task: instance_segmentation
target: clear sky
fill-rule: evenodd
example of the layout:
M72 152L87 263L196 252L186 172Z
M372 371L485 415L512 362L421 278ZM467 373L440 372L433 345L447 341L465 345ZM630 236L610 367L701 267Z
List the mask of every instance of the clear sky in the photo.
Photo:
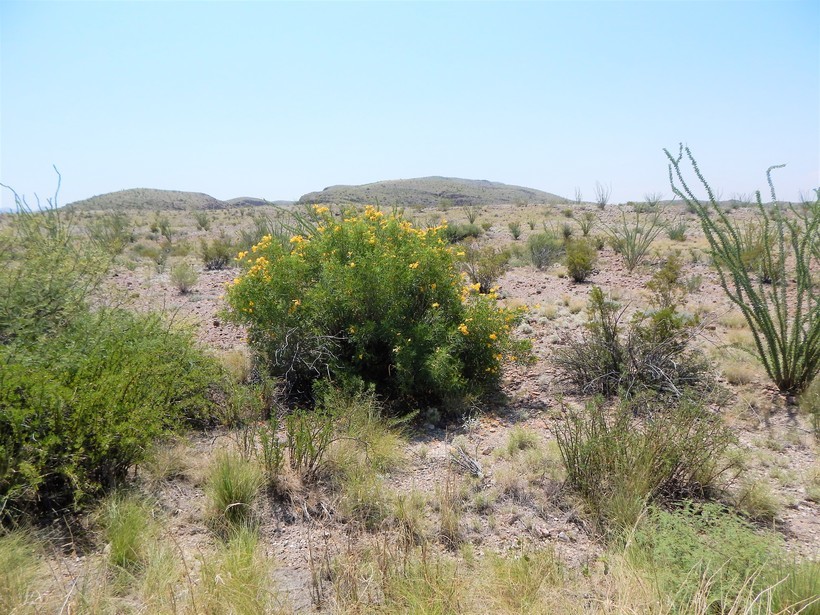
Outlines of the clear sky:
M611 185L613 201L638 200L648 192L670 193L663 150L683 141L692 148L705 174L724 197L765 188L765 168L776 163L789 164L775 175L780 198L794 199L820 185L820 1L456 3L0 2L0 180L25 194L51 195L55 184L54 163L63 175L62 203L120 189L140 187L201 191L222 199L244 196L289 200L326 186L435 175L494 180L537 188L572 198L577 186L591 200L596 181Z

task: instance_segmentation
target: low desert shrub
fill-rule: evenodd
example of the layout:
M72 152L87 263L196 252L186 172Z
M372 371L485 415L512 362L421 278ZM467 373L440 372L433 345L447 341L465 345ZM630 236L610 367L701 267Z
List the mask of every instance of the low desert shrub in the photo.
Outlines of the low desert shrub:
M667 234L668 238L674 241L682 242L686 240L688 227L685 221L680 220L673 224L667 225Z
M250 253L239 253L247 269L227 291L233 319L248 325L250 342L275 377L280 377L291 395L310 396L314 380L330 376L342 381L357 379L374 384L381 395L400 402L430 405L489 390L497 384L502 359L528 357L528 343L514 341L509 335L522 313L498 307L493 295L477 295L480 285L464 286L456 266L454 251L446 247L441 228L417 229L397 214L387 215L370 206L362 212L348 212L342 220L334 218L321 208L319 223L293 236L287 248L267 238Z
M559 261L564 252L565 246L563 242L552 233L544 232L530 235L527 240L527 245L532 263L536 267L540 270L545 269Z
M660 218L660 211L648 215L636 212L632 220L628 219L626 212L622 211L620 221L607 229L613 249L623 257L627 271L632 272L645 258L653 242L663 228Z
M209 217L207 213L203 211L193 211L193 216L197 229L203 231L209 231L211 226Z
M696 594L707 588L708 595L701 598L710 605L710 612L730 612L723 610L734 603L738 595L746 593L751 583L753 595L771 585L770 573L784 556L779 538L773 533L758 532L749 524L716 504L698 504L687 502L679 509L667 511L655 506L651 507L645 520L637 527L627 551L628 560L648 572L660 595L673 597L672 603L679 607L691 604ZM702 582L703 578L711 580L705 587Z
M112 255L117 255L122 253L127 245L135 241L135 234L131 221L127 215L121 212L95 214L87 228L87 233L90 240L99 250Z
M489 245L481 246L471 241L464 246L463 268L472 284L479 284L479 292L483 294L490 293L496 282L505 272L510 255L507 251L497 249Z
M598 222L597 216L592 212L585 212L578 221L579 226L582 232L582 237L588 237L591 231Z
M180 294L187 294L196 285L198 278L197 272L191 264L183 262L173 267L170 274L170 280L172 285L178 290Z
M482 228L476 224L470 223L464 224L452 223L441 228L442 237L449 243L454 244L469 238L478 239L482 233Z
M518 240L521 235L521 225L519 221L512 221L508 223L508 227L514 240Z
M123 310L90 307L109 262L73 232L73 212L55 209L33 212L18 198L18 209L0 242L0 362L4 365L0 373L0 516L17 513L34 506L48 507L79 503L115 485L133 464L143 460L152 443L183 426L210 421L223 377L217 362L199 351L188 332L172 328L156 315L135 315Z
M597 254L595 249L591 242L585 239L569 240L566 245L566 261L567 271L570 276L575 282L579 283L583 282L594 272L597 261Z
M661 298L655 295L656 307L646 311L637 312L629 322L622 323L624 312L618 303L605 297L601 289L595 286L590 293L588 309L589 317L584 334L580 338L572 339L556 353L554 360L569 381L584 393L611 396L619 392L629 396L646 388L678 398L686 388L708 390L713 384L708 365L702 355L689 348L689 343L695 322L690 318L678 313L675 304L663 306Z
M704 497L719 487L719 479L729 468L721 459L725 451L734 439L729 429L696 399L684 398L672 404L665 403L652 395L625 401L610 409L599 399L588 403L583 410L569 412L557 431L557 442L566 470L566 482L582 498L595 525L603 531L617 535L633 526L647 503L653 501L671 501L692 497Z
M185 332L172 330L158 316L136 316L120 310L103 310L75 319L72 325L34 344L0 346L0 361L5 365L0 375L0 499L10 507L74 503L110 487L123 478L131 465L142 460L153 441L185 426L209 421L215 402L212 394L222 381L222 372L215 360L205 356Z
M229 266L235 254L234 249L230 242L224 234L220 234L218 237L210 241L203 239L200 240L200 252L203 264L206 270L222 270Z

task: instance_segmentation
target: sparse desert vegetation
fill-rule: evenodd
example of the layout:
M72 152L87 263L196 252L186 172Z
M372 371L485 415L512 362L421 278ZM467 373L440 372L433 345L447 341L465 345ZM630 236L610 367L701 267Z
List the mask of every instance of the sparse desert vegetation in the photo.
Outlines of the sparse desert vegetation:
M639 204L611 204L609 185L596 184L594 204L497 184L441 179L369 184L392 209L361 201L357 187L335 187L280 206L250 199L229 201L158 191L125 191L108 204L102 195L72 207L34 211L19 199L18 212L0 217L0 611L10 613L670 613L820 613L819 298L820 199L799 206L758 201L757 207L698 201L682 182L684 158L670 156L675 205L653 192ZM431 197L446 183L448 198Z

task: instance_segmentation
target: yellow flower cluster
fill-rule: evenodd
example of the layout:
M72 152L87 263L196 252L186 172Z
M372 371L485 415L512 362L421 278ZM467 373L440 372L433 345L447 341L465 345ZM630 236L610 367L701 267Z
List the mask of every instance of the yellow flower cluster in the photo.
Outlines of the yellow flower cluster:
M266 248L270 246L272 239L272 235L264 235L258 244L254 245L251 249L254 253L258 251Z
M466 324L465 323L461 323L458 327L458 329L462 334L466 336L469 335L469 330Z
M317 215L322 215L326 214L330 212L329 208L325 206L314 205L313 207L314 211Z
M364 212L364 217L369 220L374 221L378 220L383 217L383 212L379 211L378 209L371 205L367 205Z

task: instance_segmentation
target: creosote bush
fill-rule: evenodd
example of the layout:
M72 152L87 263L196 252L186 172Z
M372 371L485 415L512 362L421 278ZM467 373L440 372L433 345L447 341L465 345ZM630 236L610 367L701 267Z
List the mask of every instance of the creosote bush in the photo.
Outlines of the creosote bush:
M534 266L540 270L545 269L559 261L564 252L565 246L564 242L552 233L545 232L530 235L527 240L527 245L531 260Z
M173 267L170 274L170 280L172 284L181 294L188 294L198 281L198 276L196 271L192 265L188 263L182 262Z
M85 245L73 234L73 213L53 208L34 213L18 196L18 209L0 243L0 362L4 366L0 372L0 517L15 516L32 508L77 505L117 484L157 439L184 426L209 421L216 403L212 394L222 385L222 369L195 346L189 333L172 328L155 315L137 315L118 309L89 306L110 262L92 246Z
M227 290L233 319L248 325L250 342L274 375L281 378L292 395L310 396L313 381L331 376L342 381L353 379L375 384L378 393L394 401L430 405L488 391L496 385L503 359L526 359L529 344L511 339L510 331L519 321L522 313L499 307L493 294L479 295L480 283L466 285L457 271L455 248L447 248L442 228L417 229L398 214L386 214L370 206L361 212L350 211L336 219L325 206L315 208L316 219L291 238L287 247L267 236L249 252L238 255L246 269Z
M223 234L209 242L202 238L200 242L200 252L203 264L206 270L222 270L229 266L234 255L234 251L230 242Z
M580 283L585 281L594 272L597 261L597 253L593 244L588 239L569 240L566 244L566 264L568 273L574 281Z
M468 241L464 247L463 267L468 276L471 283L479 285L479 294L489 294L492 290L497 279L503 275L510 257L509 252L497 249L488 245L480 246L474 241Z

